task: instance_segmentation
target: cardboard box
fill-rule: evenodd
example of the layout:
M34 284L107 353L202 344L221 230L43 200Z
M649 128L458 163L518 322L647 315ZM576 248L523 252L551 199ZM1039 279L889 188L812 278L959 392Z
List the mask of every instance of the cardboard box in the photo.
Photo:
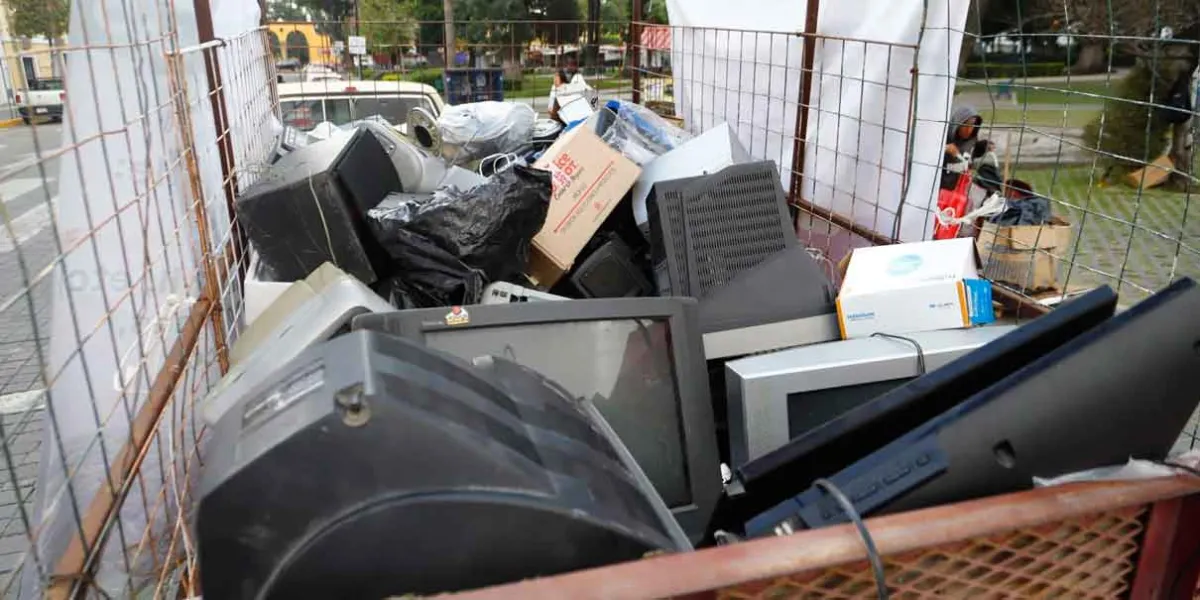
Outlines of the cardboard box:
M994 321L990 282L979 278L974 242L971 238L956 239L870 247L854 250L837 301L838 322L843 339L867 337L875 333L899 334L944 329L965 328Z
M1020 289L1034 291L1056 288L1060 257L1068 253L1073 237L1073 229L1071 223L1054 216L1049 224L1040 226L999 226L988 222L981 230L977 241L978 249L983 265L982 275L991 280L1011 285Z
M553 285L570 269L579 253L607 217L632 187L642 171L637 165L612 148L586 127L577 127L559 138L533 166L551 172L553 189L545 224L540 232L533 238L529 270L527 274L536 286L546 289Z

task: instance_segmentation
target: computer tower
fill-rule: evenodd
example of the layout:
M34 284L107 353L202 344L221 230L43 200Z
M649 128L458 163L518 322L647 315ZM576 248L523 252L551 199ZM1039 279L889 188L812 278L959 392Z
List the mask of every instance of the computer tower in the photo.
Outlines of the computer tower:
M505 359L487 357L472 364L378 332L353 332L308 350L247 395L213 427L203 473L196 524L201 577L206 596L222 598L379 598L452 592L637 559L650 552L690 550L690 544L627 452L586 403L570 397L552 382Z
M389 193L401 191L400 182L389 156L377 138L366 129L358 128L351 136L338 136L291 151L274 164L264 176L242 193L237 202L238 217L263 264L284 281L301 280L326 261L367 283L373 283L387 271L387 255L374 243L363 217Z

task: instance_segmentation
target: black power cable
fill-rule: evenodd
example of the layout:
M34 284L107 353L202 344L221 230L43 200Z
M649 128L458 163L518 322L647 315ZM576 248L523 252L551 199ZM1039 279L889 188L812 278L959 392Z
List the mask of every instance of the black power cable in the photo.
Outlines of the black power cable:
M882 600L889 600L889 592L885 580L886 576L882 560L871 536L863 520L847 496L833 483L823 478L814 481L814 485L833 498L840 506L856 527L866 547L869 562L872 568L877 590L878 598Z
M896 340L906 342L914 346L917 354L918 376L926 374L926 367L925 358L922 346L915 339L903 336L879 332L871 334L871 337L876 337Z

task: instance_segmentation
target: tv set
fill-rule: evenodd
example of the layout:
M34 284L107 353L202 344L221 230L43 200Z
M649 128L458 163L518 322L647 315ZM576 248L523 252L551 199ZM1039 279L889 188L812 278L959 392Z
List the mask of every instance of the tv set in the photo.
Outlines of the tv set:
M504 359L488 357L470 363L386 334L356 331L311 347L265 378L213 427L199 495L196 527L205 594L221 598L372 598L457 591L637 559L649 552L689 551L692 546L640 469L588 401L576 399L540 375Z
M1115 312L1117 296L1111 288L1104 286L1065 303L1052 312L1020 325L1017 329L942 367L889 391L790 441L783 446L736 469L738 485L744 490L725 510L732 511L735 521L744 522L803 491L816 479L829 476L863 458L1009 374L1014 372L1106 321Z
M353 321L352 328L387 332L466 359L488 355L510 359L555 381L578 398L596 398L596 406L636 459L683 528L694 541L702 538L723 487L704 357L696 324L696 300L685 298L621 298L489 305L376 313Z
M738 467L756 459L888 391L944 365L1013 331L1015 324L965 329L911 333L903 339L892 337L870 337L814 344L725 362L725 375L731 466Z
M1048 478L1082 470L1126 462L1129 458L1164 459L1198 404L1193 384L1200 358L1200 288L1190 279L1181 279L1160 292L1012 372L993 378L988 386L829 478L851 498L859 514L896 512L1031 488L1034 477ZM756 520L756 531L792 519L814 528L845 518L811 488Z

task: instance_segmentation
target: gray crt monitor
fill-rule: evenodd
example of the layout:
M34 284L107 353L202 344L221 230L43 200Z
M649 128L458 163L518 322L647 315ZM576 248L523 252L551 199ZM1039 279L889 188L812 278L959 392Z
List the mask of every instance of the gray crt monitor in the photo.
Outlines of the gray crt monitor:
M814 344L728 362L725 366L731 461L735 468L783 446L788 442L876 397L921 375L917 345L921 348L925 371L934 370L1016 329L1010 325L913 333L902 337L870 337Z
M578 398L591 399L643 469L684 530L696 541L704 533L722 488L715 430L705 362L697 320L697 301L689 298L624 298L489 305L399 311L366 315L353 321L352 328L387 332L468 360L487 355L502 357L539 372Z

